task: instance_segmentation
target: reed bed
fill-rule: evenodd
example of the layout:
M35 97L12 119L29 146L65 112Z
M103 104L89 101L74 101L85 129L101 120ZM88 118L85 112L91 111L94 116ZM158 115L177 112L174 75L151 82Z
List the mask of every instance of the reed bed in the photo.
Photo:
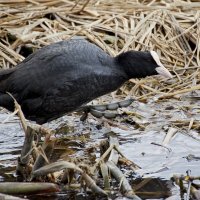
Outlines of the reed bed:
M124 51L131 50L153 50L157 51L161 58L161 62L171 71L174 76L172 80L156 79L148 77L142 80L130 80L129 83L122 87L121 90L125 95L132 95L141 100L148 100L148 98L156 95L160 98L169 98L191 91L200 89L200 75L199 71L200 65L200 4L198 0L185 1L181 0L169 0L165 1L159 0L128 0L124 1L118 0L86 0L82 1L56 0L0 0L0 64L1 68L5 69L13 67L27 56L27 52L31 52L45 45L79 36L89 40L99 46L111 55L114 56Z

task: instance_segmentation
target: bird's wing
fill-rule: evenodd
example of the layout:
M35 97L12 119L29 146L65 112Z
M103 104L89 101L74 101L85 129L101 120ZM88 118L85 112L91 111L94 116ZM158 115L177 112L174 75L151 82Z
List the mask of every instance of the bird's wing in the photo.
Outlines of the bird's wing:
M42 108L48 112L54 112L53 110L61 112L64 111L65 113L76 109L82 105L87 103L92 100L98 97L115 90L125 81L115 74L111 74L107 72L102 73L102 72L98 74L97 71L93 72L94 71L84 71L81 76L76 77L72 80L64 78L65 76L60 77L59 81L55 81L54 87L48 89L45 94L43 101Z

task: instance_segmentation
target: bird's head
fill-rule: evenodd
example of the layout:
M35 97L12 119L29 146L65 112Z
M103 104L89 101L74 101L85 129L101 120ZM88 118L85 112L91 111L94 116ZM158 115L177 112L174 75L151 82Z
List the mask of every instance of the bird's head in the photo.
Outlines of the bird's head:
M127 74L128 78L143 78L147 76L156 75L161 75L167 78L172 78L172 76L170 72L164 67L160 61L158 54L154 51L134 51L132 50L118 55L115 59L116 61L125 72Z

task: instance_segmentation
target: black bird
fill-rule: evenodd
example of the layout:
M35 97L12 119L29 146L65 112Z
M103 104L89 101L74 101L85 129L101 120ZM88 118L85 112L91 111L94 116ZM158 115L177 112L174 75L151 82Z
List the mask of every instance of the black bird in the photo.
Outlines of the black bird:
M40 124L47 122L62 116L67 113L76 110L81 106L96 98L119 88L123 83L131 78L142 78L148 76L160 74L165 76L171 78L171 74L160 62L157 53L153 51L148 52L130 51L122 53L115 57L112 57L95 45L83 39L72 39L55 43L44 47L31 54L14 68L0 71L0 106L12 111L14 110L14 102L7 92L11 93L20 104L26 118L35 121Z

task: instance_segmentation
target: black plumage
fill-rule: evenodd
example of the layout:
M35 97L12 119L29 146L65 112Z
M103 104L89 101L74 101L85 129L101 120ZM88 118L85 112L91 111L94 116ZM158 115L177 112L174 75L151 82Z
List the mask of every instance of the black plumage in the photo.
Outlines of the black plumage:
M115 57L111 57L101 49L95 45L90 43L85 40L77 39L72 39L74 40L63 41L46 46L32 54L14 68L0 71L0 106L1 106L13 112L14 108L13 100L6 92L11 93L16 99L21 106L26 118L33 120L40 124L50 121L76 109L94 99L105 94L113 91L120 87L123 83L131 78L140 78L158 74L156 69L161 66L155 60L150 52L145 52L129 51L121 54Z

